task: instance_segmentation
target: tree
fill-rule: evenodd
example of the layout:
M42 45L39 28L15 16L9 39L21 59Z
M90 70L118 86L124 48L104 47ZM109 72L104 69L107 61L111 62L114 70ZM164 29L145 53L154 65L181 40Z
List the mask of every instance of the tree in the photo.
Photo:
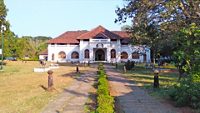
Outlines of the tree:
M172 51L173 49L174 51L174 42L171 41L172 37L174 37L174 34L180 30L180 28L187 27L192 23L196 23L196 25L199 25L200 9L199 7L200 1L184 0L156 0L150 2L147 0L127 0L126 5L122 8L117 7L116 13L118 17L115 21L116 22L126 22L126 18L131 18L133 23L132 25L132 29L130 29L130 32L132 32L132 36L133 42L137 43L138 44L143 44L147 45L151 47L153 57L154 57L159 53L157 52L162 51L163 48L170 47ZM165 43L167 42L165 41L169 42L171 43Z
M13 45L19 45L16 48L16 53L18 58L23 59L24 59L25 56L27 56L32 60L37 60L38 58L39 52L44 51L46 48L47 50L47 42L50 38L51 40L51 37L39 36L35 37L29 36L23 36L19 38L16 38L17 42Z
M176 101L178 106L189 105L195 108L200 109L200 93L199 95L200 87L200 45L200 6L200 0L153 0L150 2L147 0L127 0L127 4L122 8L118 8L116 11L118 17L114 22L126 22L126 18L132 18L133 25L130 31L133 35L132 36L133 40L139 44L145 44L151 47L155 51L161 51L166 52L165 48L170 48L172 51L175 61L177 67L179 67L179 72L184 73L187 77L179 81L179 84L175 85L174 89L170 95ZM155 46L157 42L160 46Z
M7 50L4 48L3 48L5 45L4 41L7 43L8 42L5 37L7 37L5 36L9 33L7 32L10 32L10 28L9 30L10 25L8 21L6 19L7 14L7 10L3 0L0 0L0 35L1 33L0 40L0 46L1 44L0 48L4 49L3 50L2 57L5 53L6 56ZM1 38L4 37L3 39Z
M121 31L129 31L131 28L131 26L127 25L125 25L121 27Z
M126 22L126 20L128 17L133 19L133 25L131 29L130 28L130 32L132 32L132 37L134 44L140 44L149 46L151 48L152 58L154 63L155 61L155 56L156 56L159 49L159 41L161 40L159 26L160 20L159 18L155 18L159 10L164 10L163 8L158 5L154 4L154 2L144 1L139 0L135 0L133 1L129 1L129 3L123 8L118 8L116 11L118 18L114 21L117 22Z
M5 7L4 0L0 0L0 29L2 32L2 26L3 26L7 27L7 23L8 24L6 20L7 12L6 5Z
M18 45L17 44L17 38L15 34L9 30L7 30L6 32L5 30L4 37L4 57L16 57L16 53L17 55L16 50Z

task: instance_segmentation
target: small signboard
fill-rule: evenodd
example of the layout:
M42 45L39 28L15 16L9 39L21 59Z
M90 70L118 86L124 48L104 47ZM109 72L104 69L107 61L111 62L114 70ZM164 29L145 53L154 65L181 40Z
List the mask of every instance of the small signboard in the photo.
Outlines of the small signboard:
M0 49L0 56L2 53L2 49Z

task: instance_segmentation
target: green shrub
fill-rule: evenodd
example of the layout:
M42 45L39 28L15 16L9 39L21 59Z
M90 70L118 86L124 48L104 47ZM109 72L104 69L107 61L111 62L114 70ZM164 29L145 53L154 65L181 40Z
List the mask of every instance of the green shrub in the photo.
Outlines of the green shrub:
M109 91L108 91L107 87L99 86L97 92L98 95L109 95Z
M109 95L109 90L107 80L104 78L99 78L98 82L99 81L98 83L98 87L97 91L98 95L102 94L107 95Z
M98 75L99 75L98 78L98 83L97 96L98 94L97 101L98 104L97 113L113 113L114 111L114 101L113 96L112 98L109 94L109 87L105 72L103 69L104 69L102 64L99 64L98 70L99 68Z
M98 70L103 70L104 68L102 63L101 62L98 66Z
M105 71L103 70L99 70L99 74L98 72L99 76L100 77L107 77L105 75Z
M106 80L105 76L101 76L98 80L98 84L100 85L104 85L108 86L107 79Z
M98 103L97 113L98 112L99 113L114 113L114 103L113 105L114 101L113 97L112 97L108 95L99 95L97 99Z
M131 70L133 67L134 69L135 63L136 62L128 60L125 64L125 66L127 70Z
M189 80L191 79L185 79L181 81L180 84L174 86L174 87L170 92L169 94L171 98L175 101L176 101L176 105L179 106L191 106L191 107L196 109L200 109L200 82L193 82Z

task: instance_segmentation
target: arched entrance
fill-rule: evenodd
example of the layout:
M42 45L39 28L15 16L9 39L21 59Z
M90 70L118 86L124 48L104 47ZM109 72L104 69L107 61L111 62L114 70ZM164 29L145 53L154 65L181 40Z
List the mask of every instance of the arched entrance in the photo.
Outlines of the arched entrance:
M105 54L104 50L100 49L98 49L97 51L96 49L95 56L95 61L105 61Z

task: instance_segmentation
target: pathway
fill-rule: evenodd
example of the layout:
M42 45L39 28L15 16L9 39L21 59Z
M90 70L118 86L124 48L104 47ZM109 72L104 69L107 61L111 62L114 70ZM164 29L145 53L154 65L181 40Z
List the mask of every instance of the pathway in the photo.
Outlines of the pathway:
M82 75L79 77L77 77L71 85L64 89L64 92L60 94L57 98L57 99L52 102L48 104L42 113L84 113L84 108L85 104L87 101L89 94L90 89L91 89L94 82L94 77L95 79L96 72L88 71L87 73Z
M106 65L106 72L109 78L109 82L111 89L111 95L115 97L116 97L116 105L118 113L190 113L187 111L181 111L177 108L176 108L169 104L165 102L162 102L149 95L149 94L142 89L133 82L130 81L126 79L121 76L121 73L115 71L112 66L110 66Z

